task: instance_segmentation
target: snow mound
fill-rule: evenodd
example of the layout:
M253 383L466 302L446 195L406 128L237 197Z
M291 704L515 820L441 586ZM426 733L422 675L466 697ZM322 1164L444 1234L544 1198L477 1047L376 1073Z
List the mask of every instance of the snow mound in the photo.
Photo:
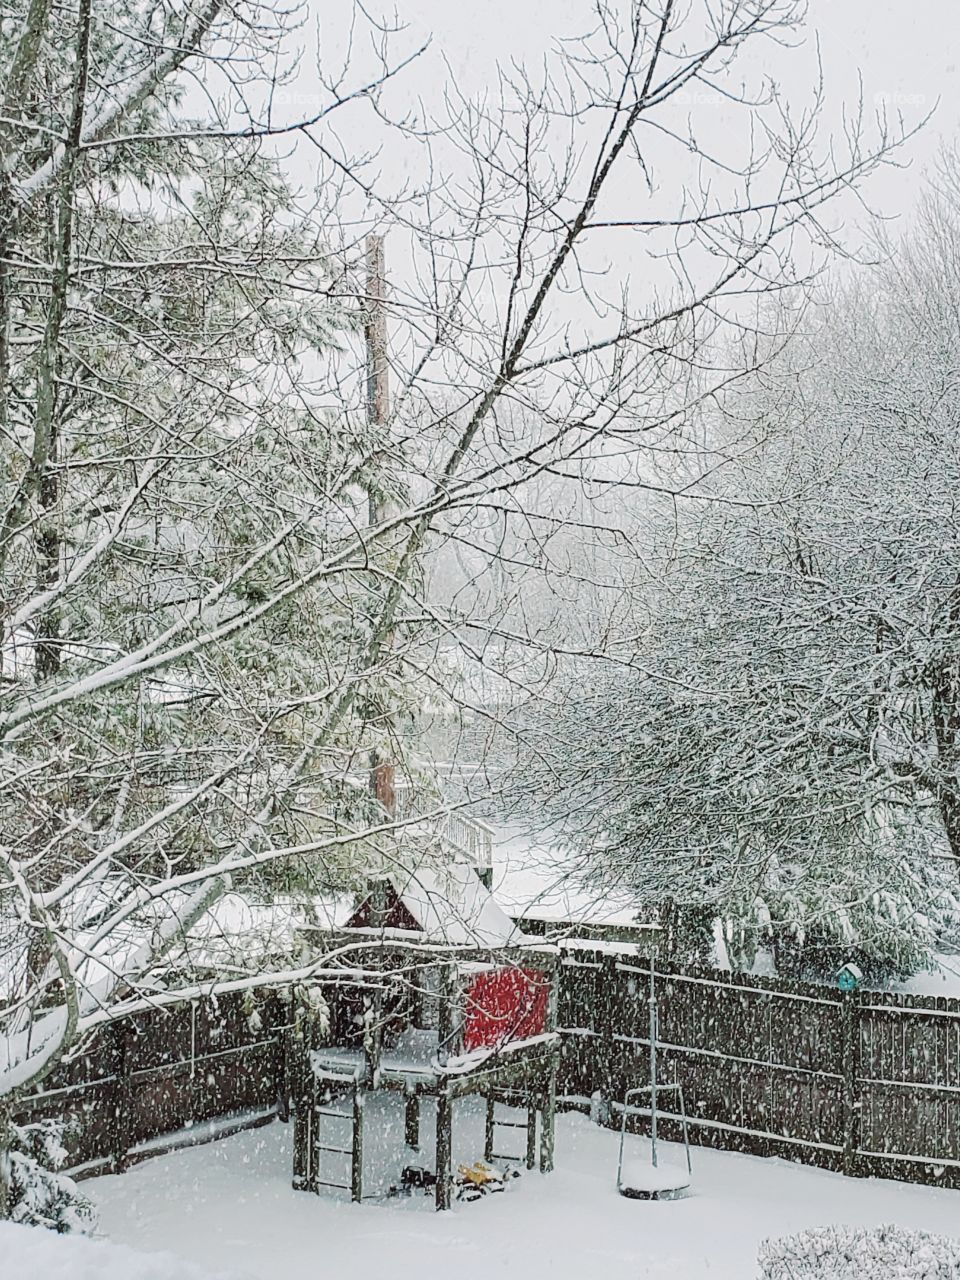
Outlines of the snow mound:
M762 1242L758 1256L761 1280L878 1280L960 1280L960 1241L919 1231L906 1230L891 1224L874 1228L862 1229L838 1226L811 1229L790 1237Z
M167 1253L142 1253L127 1247L76 1235L61 1235L45 1229L0 1222L0 1274L14 1280L242 1280L237 1274L212 1273Z

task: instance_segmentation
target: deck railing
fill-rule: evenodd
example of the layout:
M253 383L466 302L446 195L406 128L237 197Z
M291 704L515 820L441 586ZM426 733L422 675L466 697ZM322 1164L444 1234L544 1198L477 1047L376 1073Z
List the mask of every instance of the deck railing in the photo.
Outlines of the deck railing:
M493 863L493 829L481 820L456 810L443 811L443 801L427 794L410 782L398 782L395 787L396 805L395 813L398 820L405 821L428 815L436 822L441 839L458 860L467 862L481 871L491 870Z

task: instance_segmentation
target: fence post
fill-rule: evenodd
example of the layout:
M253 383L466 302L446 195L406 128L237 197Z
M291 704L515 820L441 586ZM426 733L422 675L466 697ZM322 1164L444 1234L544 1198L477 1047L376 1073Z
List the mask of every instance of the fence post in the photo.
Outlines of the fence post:
M858 1097L859 1055L859 997L856 989L841 993L841 1045L843 1088L843 1174L849 1177L856 1176L859 1136L860 1104Z
M276 1085L278 1118L284 1122L289 1121L294 1091L293 1074L293 1005L292 1000L284 998L283 994L277 992L272 1007L274 1021L273 1032L276 1039L278 1060Z
M118 1174L126 1169L129 1147L131 1084L131 1070L129 1038L125 1022L121 1020L114 1024L113 1033L116 1045L117 1063L113 1142L114 1146L113 1159L113 1171Z
M601 956L601 964L599 969L601 988L597 994L598 1016L600 1020L599 1046L601 1059L598 1072L602 1109L601 1115L605 1117L600 1123L613 1123L613 1104L616 1100L614 1096L614 1070L616 1053L615 1038L615 1015L612 997L616 978L616 954L606 953Z
M198 1093L203 1099L206 1092L206 1079L198 1079L196 1066L197 1062L197 1002L193 999L190 1003L190 1064L189 1087L189 1113L188 1122L191 1127L196 1123L198 1115L202 1109L199 1105Z

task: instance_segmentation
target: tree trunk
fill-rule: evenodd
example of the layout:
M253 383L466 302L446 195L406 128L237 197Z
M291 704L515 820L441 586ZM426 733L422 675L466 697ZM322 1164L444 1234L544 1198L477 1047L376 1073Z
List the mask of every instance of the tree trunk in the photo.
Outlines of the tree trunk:
M48 466L39 484L40 516L36 538L37 590L40 594L52 587L58 578L60 569L60 481L56 470L57 422L52 422ZM35 642L35 680L39 684L59 673L61 659L60 627L62 611L55 603L38 618Z
M12 1135L9 1109L4 1102L0 1099L0 1221L4 1220L9 1218L12 1206L11 1164L10 1153L12 1142Z
M960 657L949 654L936 665L933 672L932 715L938 751L937 798L945 833L950 846L958 877L960 877ZM954 591L949 610L949 630L947 644L951 645L953 636L960 630L960 584Z

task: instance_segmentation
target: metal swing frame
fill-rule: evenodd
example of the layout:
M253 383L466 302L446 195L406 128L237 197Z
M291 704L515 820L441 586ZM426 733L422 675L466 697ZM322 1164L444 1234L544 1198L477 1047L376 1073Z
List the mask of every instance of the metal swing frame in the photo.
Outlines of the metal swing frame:
M647 1193L624 1186L622 1178L623 1160L627 1121L629 1114L643 1114L643 1108L634 1108L631 1113L630 1099L644 1095L650 1095L651 1136L651 1162L654 1169L658 1168L657 1144L658 1140L658 1096L663 1093L676 1093L683 1137L688 1175L692 1176L692 1169L687 1116L682 1087L678 1082L662 1084L657 1079L657 1052L658 1012L655 983L655 965L651 958L649 977L649 1017L650 1083L627 1090L623 1099L617 1172L617 1190L620 1195L655 1199L680 1194L687 1188L660 1191L652 1190Z
M623 1160L627 1121L629 1114L642 1115L645 1109L636 1107L631 1109L630 1099L642 1095L652 1095L650 1111L651 1119L651 1142L652 1168L658 1168L657 1147L658 1140L656 1098L657 1094L669 1092L676 1094L682 1129L688 1175L692 1175L692 1168L687 1120L682 1087L678 1082L673 1084L654 1084L637 1087L626 1092L622 1108L617 1174L617 1190L622 1195L630 1195L630 1189L624 1187L622 1179ZM660 1192L651 1192L649 1198L656 1198L667 1193Z

